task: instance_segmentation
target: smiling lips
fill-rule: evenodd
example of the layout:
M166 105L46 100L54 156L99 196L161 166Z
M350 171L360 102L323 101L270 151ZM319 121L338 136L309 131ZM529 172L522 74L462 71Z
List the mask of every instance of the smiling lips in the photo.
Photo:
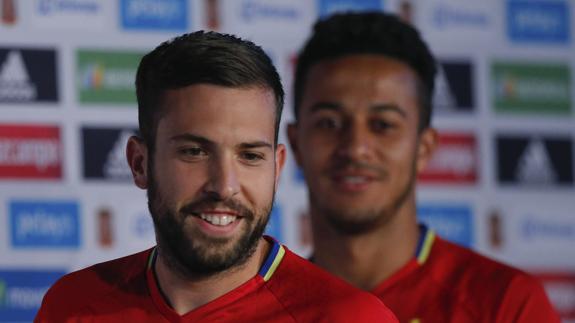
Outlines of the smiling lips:
M218 226L226 226L234 222L239 217L239 213L234 211L212 210L202 210L198 215L201 219L213 225Z
M378 175L368 172L339 172L331 176L337 187L345 191L355 192L362 191L368 188L369 184L378 179Z

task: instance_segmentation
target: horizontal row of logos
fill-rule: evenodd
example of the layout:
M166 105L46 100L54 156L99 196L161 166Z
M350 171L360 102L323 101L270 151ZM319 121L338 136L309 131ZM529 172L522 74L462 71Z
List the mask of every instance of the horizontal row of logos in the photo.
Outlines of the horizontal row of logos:
M142 241L151 245L154 241L153 224L147 211L142 211L142 205L133 212L124 212L120 215L111 207L102 207L81 209L79 202L75 200L46 200L18 199L9 201L7 205L10 247L19 250L41 249L45 250L69 249L74 250L87 246L81 242L85 236L95 237L95 241L89 241L87 247L98 246L105 249L115 246L119 237ZM534 245L551 243L564 249L575 241L575 222L568 212L560 208L551 209L521 210L508 214L499 209L493 209L485 218L490 247L498 250L508 240L517 240ZM419 203L417 211L419 220L435 230L443 237L460 245L471 248L476 246L476 236L478 228L474 219L472 208L464 203ZM282 241L284 240L282 208L280 203L276 203L272 211L266 233ZM305 212L299 215L300 229L308 225L308 214ZM513 230L514 239L505 239L505 231L509 229ZM308 244L310 240L300 235L300 245ZM95 231L90 234L83 232L83 228ZM536 216L537 212L542 212L543 216ZM306 230L300 230L302 235Z
M520 62L515 61L494 61L491 66L490 92L492 97L491 104L498 113L534 113L538 115L568 115L572 112L571 67L568 63L552 62ZM135 94L134 85L136 70L143 52L128 51L79 50L76 52L75 81L79 102L83 104L128 104L135 106ZM56 49L5 48L0 47L0 104L44 102L55 103L59 101L58 78L56 74ZM475 107L475 93L477 89L473 65L468 61L441 60L434 97L434 106L439 112L472 111Z
M79 203L75 200L37 200L24 199L10 201L7 206L9 227L10 244L12 248L19 250L41 249L46 250L89 248L93 247L106 249L127 247L135 244L142 246L152 245L155 240L152 220L148 212L135 206L131 207L134 211L117 214L114 208L107 206L103 206L92 209L82 210ZM266 233L281 241L283 240L281 206L274 204ZM88 236L96 239L85 244L83 241ZM95 231L90 234L83 232L84 227ZM125 245L120 247L118 243ZM84 220L89 223L83 224Z
M280 27L309 28L317 17L324 17L336 12L349 11L385 10L396 12L404 19L418 25L423 30L433 28L443 32L451 30L461 32L467 35L471 32L501 34L497 27L496 19L500 13L505 12L500 18L505 20L506 36L512 43L565 44L570 41L570 2L566 0L547 1L543 0L522 1L508 0L506 2L464 3L454 0L431 0L424 3L412 0L402 0L397 4L383 0L332 0L298 1L280 0L276 1L252 0L227 1L221 0L120 0L118 6L113 2L105 2L94 0L34 0L32 5L25 6L17 0L3 0L3 13L1 22L5 25L20 24L20 15L31 15L27 20L38 27L67 28L72 25L85 30L103 31L110 27L110 20L119 21L119 28L126 30L163 31L184 31L192 29L257 30L286 30ZM203 18L200 24L191 24L193 10L198 10L202 13L194 16Z
M570 136L534 134L500 134L496 136L494 141L496 155L493 167L496 171L497 180L501 185L538 188L551 187L569 187L573 185L573 141ZM439 144L425 170L418 177L418 183L423 184L449 184L466 185L475 184L479 181L481 164L486 162L480 158L478 143L474 135L467 133L444 132L439 134ZM298 170L295 180L303 184L304 180L302 173Z
M531 134L498 134L494 141L496 156L494 163L498 181L503 185L534 187L572 186L574 177L573 140L570 135ZM48 125L0 125L0 179L61 179L63 175L63 161L66 150L63 146L59 127ZM104 180L120 182L132 182L132 175L125 157L125 147L129 138L137 133L136 128L90 127L81 127L82 157L83 177L90 180ZM477 138L472 133L441 132L439 138L439 145L425 171L419 175L419 182L433 184L476 184L479 179L481 162ZM296 182L303 183L303 177L299 171L295 175Z

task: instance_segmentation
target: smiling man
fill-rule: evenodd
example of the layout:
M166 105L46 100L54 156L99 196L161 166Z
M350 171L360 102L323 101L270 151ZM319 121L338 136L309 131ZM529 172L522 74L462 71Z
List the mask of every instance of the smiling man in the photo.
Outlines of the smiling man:
M41 322L349 322L351 318L364 322L396 322L395 317L378 299L347 284L300 258L271 238L262 236L269 217L285 156L285 147L277 141L284 94L279 77L270 60L258 46L230 35L202 31L184 35L162 44L143 58L139 67L136 81L140 135L129 140L126 155L137 187L147 189L149 209L155 226L157 246L149 250L87 268L63 277L47 293L35 321Z
M308 187L314 249L313 262L358 287L377 295L397 316L401 322L490 322L559 322L539 282L532 277L516 269L495 262L437 237L432 230L417 223L415 187L417 173L422 171L433 153L437 135L430 123L435 72L435 61L417 31L393 16L381 13L350 13L333 16L316 24L313 33L298 57L294 88L294 114L297 121L288 127L288 136L297 161L303 170Z

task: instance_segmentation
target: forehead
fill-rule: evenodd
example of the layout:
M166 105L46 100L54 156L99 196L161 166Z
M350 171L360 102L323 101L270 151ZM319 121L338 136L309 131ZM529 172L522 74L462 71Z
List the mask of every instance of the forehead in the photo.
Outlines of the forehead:
M158 137L164 135L176 135L184 133L192 133L216 140L225 140L229 141L234 138L238 140L267 140L274 137L275 107L275 100L272 90L257 86L238 88L234 88L208 84L196 84L178 89L168 90L164 93L162 105L163 114L158 123Z
M310 68L303 91L301 110L318 101L337 101L343 105L353 107L360 107L375 104L394 104L402 106L417 106L418 90L418 76L409 66L395 59L380 55L363 54L359 55L352 55L321 61Z

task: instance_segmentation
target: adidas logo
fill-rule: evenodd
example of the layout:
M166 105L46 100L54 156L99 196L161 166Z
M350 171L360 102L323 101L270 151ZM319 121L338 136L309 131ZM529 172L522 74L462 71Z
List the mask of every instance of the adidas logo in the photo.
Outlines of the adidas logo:
M452 111L456 109L456 101L448 82L445 73L444 69L438 64L438 71L436 79L436 89L433 95L433 104L434 106L448 111Z
M37 91L36 86L29 81L29 77L21 53L18 51L12 51L7 54L7 58L0 67L0 101L31 101L36 99L37 95Z
M107 159L104 165L103 173L106 178L120 179L121 180L131 179L132 176L131 171L125 157L125 148L128 141L130 137L134 135L134 131L123 130L119 135L112 149L108 154Z
M520 157L516 175L517 180L525 184L551 184L557 182L558 176L554 170L544 145L541 139L534 139L529 144L522 156Z

